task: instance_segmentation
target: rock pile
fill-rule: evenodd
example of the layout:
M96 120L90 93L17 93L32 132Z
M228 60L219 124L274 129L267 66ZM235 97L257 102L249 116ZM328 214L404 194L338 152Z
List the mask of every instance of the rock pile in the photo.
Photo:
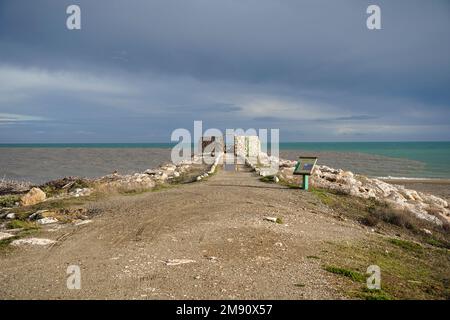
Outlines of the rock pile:
M316 166L310 180L312 186L332 191L340 194L344 194L367 199L371 198L388 203L394 208L404 210L414 215L418 218L432 222L438 225L442 225L444 221L450 222L450 210L447 201L435 196L413 190L407 189L403 186L395 185L390 184L375 178L370 178L339 169L335 169L325 166ZM296 161L280 160L280 168L279 177L287 181L291 181L295 180L293 173Z
M403 210L412 214L418 218L440 225L445 221L450 223L450 209L447 201L436 196L408 189L403 186L390 184L375 178L370 178L339 169L334 169L327 166L316 166L310 180L311 186L332 191L336 193L349 195L367 199L371 198L388 203L394 208ZM293 183L298 183L300 178L292 175L297 161L281 159L268 155L264 153L260 153L257 161L248 157L245 160L247 165L254 169L260 176L274 176L274 181L281 179Z
M200 181L205 178L207 178L207 177L215 172L217 167L222 160L224 154L222 153L221 153L216 156L212 165L211 166L209 171L197 176L196 181Z
M174 181L182 176L192 170L194 165L202 163L202 156L194 156L189 160L184 160L177 164L169 163L163 165L156 169L148 169L141 173L136 173L128 175L120 175L116 173L99 178L95 182L96 184L110 186L117 188L132 189L138 188L149 189L153 188L158 184L162 184ZM216 156L214 162L207 172L205 172L201 175L199 180L214 172L223 154L223 152Z

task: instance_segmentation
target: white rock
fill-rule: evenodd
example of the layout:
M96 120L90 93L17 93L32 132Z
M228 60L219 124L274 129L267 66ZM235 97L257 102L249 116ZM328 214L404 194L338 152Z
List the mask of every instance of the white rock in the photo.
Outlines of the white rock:
M26 238L24 239L18 239L11 242L11 245L15 246L26 245L35 245L44 246L52 244L56 242L56 241L48 239L42 238Z
M15 219L16 216L15 213L10 213L6 215L6 218L9 219Z
M399 193L403 195L406 199L414 201L423 201L422 199L417 192L418 191L412 190L411 190L403 188L398 188Z
M85 220L77 222L73 225L78 226L79 226L91 223L93 221L91 220Z
M445 208L449 207L448 206L448 202L440 198L433 195L430 195L422 194L422 197L424 197L423 201L426 203L433 205L439 206Z
M432 235L432 232L430 230L423 228L422 231L427 234L430 235Z
M46 218L39 219L38 218L37 223L43 225L56 223L59 221L55 218L51 217L44 217Z
M168 266L172 266L184 264L193 263L197 262L195 260L185 259L170 259L164 262Z
M15 236L13 235L8 233L0 232L0 240L4 240L10 238Z

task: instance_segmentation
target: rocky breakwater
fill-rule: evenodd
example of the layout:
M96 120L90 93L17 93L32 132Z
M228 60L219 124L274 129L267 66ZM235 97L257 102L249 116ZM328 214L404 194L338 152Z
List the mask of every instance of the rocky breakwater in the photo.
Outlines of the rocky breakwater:
M200 181L205 178L206 178L210 175L214 174L216 170L218 165L222 163L223 159L224 153L219 153L214 159L214 160L211 166L208 171L203 173L204 174L199 175L196 177L196 181ZM200 159L198 156L196 160L198 162Z
M444 222L450 223L450 210L448 202L436 196L405 188L404 186L390 184L375 178L370 178L340 169L336 169L322 165L315 168L310 180L310 184L314 187L329 190L336 193L349 195L366 199L374 199L388 203L394 208L406 211L421 219L440 225ZM280 167L279 178L288 181L292 181L296 179L293 174L296 161L280 160Z
M418 218L440 225L444 223L450 223L450 210L448 202L445 200L433 195L408 189L403 186L390 184L375 178L371 178L340 169L335 169L324 165L320 166L316 166L310 179L310 183L313 187L327 190L339 194L343 194L368 199L373 199L387 203L392 207L409 213ZM297 161L281 159L265 154L259 154L257 161L246 158L246 163L262 176L274 176L275 183L281 180L290 183L299 184L301 177L292 175ZM280 168L275 172L273 168Z
M155 169L148 169L141 173L137 173L126 175L122 175L115 173L100 178L94 181L95 188L110 187L120 190L125 190L151 189L159 185L170 183L175 183L183 181L191 181L200 180L205 177L214 172L223 154L220 154L215 157L212 165L210 166L204 164L201 156L195 155L189 160L184 160L177 164L169 163L163 165ZM197 175L191 179L189 176L192 173L198 173L199 171L201 175Z

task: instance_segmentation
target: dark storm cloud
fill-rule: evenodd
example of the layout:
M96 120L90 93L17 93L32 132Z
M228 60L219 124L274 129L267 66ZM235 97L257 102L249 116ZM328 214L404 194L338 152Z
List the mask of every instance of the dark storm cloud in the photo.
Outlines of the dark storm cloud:
M149 140L168 140L171 130L180 126L190 128L193 120L204 120L207 125L221 128L236 127L280 126L282 138L295 140L310 139L346 140L355 138L396 140L450 139L449 117L450 83L450 8L449 1L372 1L224 0L80 1L42 0L32 1L0 1L0 113L54 119L53 127L48 121L28 121L26 125L0 124L1 142L35 139L53 139L59 130L62 139L77 141L86 139L142 141ZM69 4L79 4L82 11L82 31L68 31L65 27L66 9ZM382 9L382 31L369 31L366 27L366 7L374 2ZM118 124L121 128L121 136L114 129Z

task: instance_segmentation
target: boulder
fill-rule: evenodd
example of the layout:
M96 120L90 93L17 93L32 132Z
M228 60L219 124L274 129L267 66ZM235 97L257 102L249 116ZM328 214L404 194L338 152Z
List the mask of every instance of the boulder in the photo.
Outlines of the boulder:
M10 213L6 215L6 218L9 219L15 219L16 216L15 213Z
M42 202L46 200L46 194L40 189L36 187L33 187L28 193L21 197L21 205L24 206L29 206L37 204Z
M440 198L433 195L431 195L421 194L421 195L423 198L423 202L428 203L428 204L444 208L447 208L448 206L448 202L443 199Z

